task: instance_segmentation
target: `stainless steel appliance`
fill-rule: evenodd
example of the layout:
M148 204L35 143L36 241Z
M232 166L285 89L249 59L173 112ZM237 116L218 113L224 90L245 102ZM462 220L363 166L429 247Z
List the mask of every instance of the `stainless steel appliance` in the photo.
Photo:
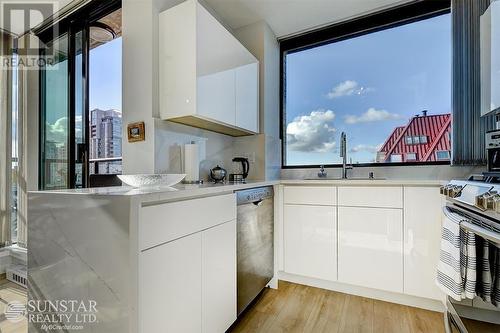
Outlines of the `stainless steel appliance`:
M445 186L441 187L441 192L446 198L446 207L454 213L465 218L460 224L462 229L471 231L475 234L496 244L500 244L500 183L490 183L498 178L486 176L478 180L472 178L467 181L454 180ZM477 297L472 300L457 302L448 297L446 304L445 321L447 333L475 333L500 332L500 309L488 303ZM447 214L448 209L444 209L444 214Z
M249 161L247 158L241 157L236 157L232 159L232 162L236 163L235 168L234 166L235 172L230 174L228 179L232 182L239 182L244 183L248 175L250 166Z
M273 187L261 187L236 192L237 196L237 312L239 316L243 311L268 284L274 274L274 212Z
M487 158L488 172L493 173L500 173L500 131L499 129L487 132L485 138L485 143L487 151Z

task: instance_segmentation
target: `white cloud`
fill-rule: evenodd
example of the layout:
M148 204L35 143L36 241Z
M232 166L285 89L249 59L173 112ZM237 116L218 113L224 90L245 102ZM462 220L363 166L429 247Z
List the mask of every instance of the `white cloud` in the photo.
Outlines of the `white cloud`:
M344 96L361 95L374 90L373 88L369 88L361 86L355 81L351 80L347 80L340 83L333 87L331 91L327 94L327 98L332 99L338 98Z
M350 152L353 153L364 151L372 153L375 153L379 151L383 144L374 145L358 144L350 149Z
M345 122L348 124L353 124L365 122L372 122L388 120L396 119L400 119L401 117L400 115L391 113L385 110L378 110L372 107L370 108L364 113L358 116L354 115L345 115Z
M331 110L320 109L311 112L309 115L299 116L287 125L287 146L290 150L302 152L330 152L334 150L336 145L335 138L336 129L332 126L335 119L335 113Z
M68 119L67 117L63 117L58 119L54 122L54 124L47 123L46 128L47 134L46 132L47 140L48 141L52 142L61 143L66 142L66 138L68 131L67 132L68 127L67 125Z
M68 134L69 136L68 127L68 117L62 117L58 119L52 124L48 123L46 125L46 131L47 141L51 142L60 143L66 143ZM82 130L82 116L75 116L75 125L76 129L75 134L77 138L81 136Z

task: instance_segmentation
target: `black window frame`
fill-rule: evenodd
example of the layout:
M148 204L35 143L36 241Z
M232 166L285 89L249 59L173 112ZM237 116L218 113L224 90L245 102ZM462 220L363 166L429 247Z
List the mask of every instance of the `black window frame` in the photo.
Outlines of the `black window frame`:
M415 3L401 5L338 23L302 34L280 40L280 116L281 162L281 169L318 168L321 165L285 165L286 155L286 89L286 55L316 47L333 43L408 24L451 13L451 0L423 0ZM411 162L359 163L355 164L356 167L401 166L436 165L450 165L451 161L419 162ZM341 164L325 164L324 167L335 168L341 168Z
M122 0L108 0L106 1L98 1L92 2L84 6L55 24L37 33L36 36L45 44L52 42L61 36L68 35L68 93L69 123L67 143L68 151L67 155L68 163L67 184L70 189L75 188L75 166L76 148L74 144L75 140L75 86L76 69L74 60L76 52L75 37L76 33L80 31L83 35L82 58L83 56L83 70L82 77L85 94L84 101L84 112L83 116L85 143L87 151L90 146L89 139L90 129L88 115L89 117L89 58L89 28L91 24L122 7ZM38 102L40 106L39 115L38 153L39 157L38 162L38 186L39 190L44 190L43 182L45 176L41 173L45 171L43 165L45 150L44 144L45 108L45 69L39 71L38 81L39 89ZM89 187L89 181L88 176L83 181L83 187ZM44 57L44 50L40 48L40 56ZM88 173L89 168L87 164L86 168Z

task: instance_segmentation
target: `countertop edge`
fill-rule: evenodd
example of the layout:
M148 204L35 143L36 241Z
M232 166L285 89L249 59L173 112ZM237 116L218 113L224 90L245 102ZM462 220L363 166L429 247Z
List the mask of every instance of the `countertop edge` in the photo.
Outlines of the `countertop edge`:
M51 195L75 195L94 196L98 197L107 196L111 197L115 196L136 197L143 201L153 201L183 199L194 197L208 196L237 191L246 189L266 186L283 185L323 185L346 186L439 186L448 183L444 180L407 180L403 179L369 180L349 180L327 179L321 180L281 179L283 180L252 181L242 184L215 184L193 185L184 185L180 184L172 188L161 187L140 189L129 187L112 188L112 187L105 188L70 190L42 191L29 191L30 195L50 194Z

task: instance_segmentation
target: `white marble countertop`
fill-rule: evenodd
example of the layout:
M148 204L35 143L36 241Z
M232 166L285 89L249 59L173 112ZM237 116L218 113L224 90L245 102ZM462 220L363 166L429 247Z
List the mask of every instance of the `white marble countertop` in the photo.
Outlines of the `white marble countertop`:
M222 184L207 183L194 185L188 184L178 184L172 187L160 186L156 186L137 188L126 186L105 187L97 188L71 189L44 191L34 191L28 192L32 195L40 194L63 195L76 195L99 196L135 196L140 197L143 201L162 200L169 200L182 199L192 197L216 195L246 189L279 184L279 180L274 181L248 181L243 184L226 183Z
M138 197L140 201L163 201L176 200L194 197L217 195L244 189L281 184L286 185L320 185L353 186L436 186L448 183L443 180L418 180L376 179L372 180L366 179L349 179L345 180L337 179L322 179L312 180L290 179L288 180L260 181L249 181L244 184L234 184L230 183L220 184L206 183L199 185L178 184L172 187L158 186L154 187L136 188L128 186L93 188L63 190L41 191L34 191L29 193L32 195L42 194L61 195L77 195L100 196L123 196Z

